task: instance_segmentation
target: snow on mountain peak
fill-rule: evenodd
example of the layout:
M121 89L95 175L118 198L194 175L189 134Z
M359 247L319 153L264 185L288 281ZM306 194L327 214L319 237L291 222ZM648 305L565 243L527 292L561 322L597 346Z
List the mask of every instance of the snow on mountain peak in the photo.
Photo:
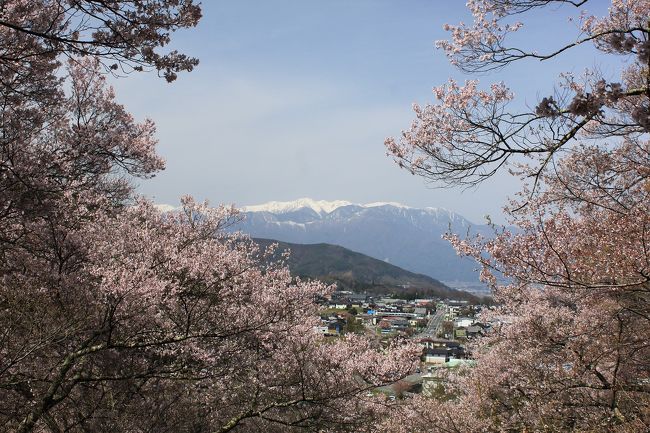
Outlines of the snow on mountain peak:
M246 206L241 207L240 210L244 212L266 212L277 215L290 213L306 208L312 210L321 217L331 213L339 208L347 206L354 206L358 208L368 209L385 207L395 209L396 212L405 212L410 213L415 212L427 214L439 220L445 220L459 222L466 221L464 217L444 208L427 207L419 208L409 206L396 202L375 202L364 204L354 203L349 201L341 200L328 201L324 200L315 200L308 198L302 198L292 201L272 201L262 204ZM180 207L167 204L153 204L162 213L177 211Z
M295 211L304 208L310 208L318 213L329 213L338 208L344 206L351 205L351 202L339 200L335 201L315 200L308 198L302 198L297 200L285 202L272 201L264 204L248 206L244 206L242 209L247 212L260 212L264 211L272 213L285 213Z
M370 203L361 205L359 205L366 208L375 207L388 206L406 209L412 209L412 207L404 205L400 203L394 202L372 202L374 203Z
M171 204L167 204L161 203L163 204L154 204L154 207L159 211L163 213L170 212L180 209L176 206L170 205Z
M305 208L309 208L320 215L328 214L341 207L353 205L363 208L367 208L390 207L407 210L419 210L436 216L455 220L462 217L449 210L442 208L429 207L421 208L416 208L396 202L375 202L364 204L354 203L343 200L325 201L327 200L315 200L308 198L302 198L292 201L272 201L262 204L256 205L244 206L240 209L245 212L267 212L275 214L282 214L296 211ZM154 206L163 213L178 210L179 207L166 204L155 204Z
M375 202L364 204L360 204L342 200L329 201L321 200L315 200L308 198L302 198L297 200L284 202L274 201L262 204L241 207L244 212L267 212L275 214L281 214L295 211L305 208L309 208L320 214L328 214L341 207L352 205L364 208L371 208L387 206L402 209L418 209L395 202ZM427 207L419 210L439 216L442 214L449 217L453 217L453 212L440 208Z

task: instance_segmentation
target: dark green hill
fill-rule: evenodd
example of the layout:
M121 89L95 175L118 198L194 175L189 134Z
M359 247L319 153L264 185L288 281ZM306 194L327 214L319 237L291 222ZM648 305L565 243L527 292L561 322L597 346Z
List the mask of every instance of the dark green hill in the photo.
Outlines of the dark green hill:
M278 254L285 250L290 250L288 265L292 274L301 278L317 279L327 283L336 283L339 289L378 294L395 294L406 298L427 297L451 298L472 301L478 301L477 297L467 292L452 289L437 280L427 276L410 272L389 263L347 249L340 246L322 243L316 244L296 244L258 238L253 240L264 247L274 243L279 245Z

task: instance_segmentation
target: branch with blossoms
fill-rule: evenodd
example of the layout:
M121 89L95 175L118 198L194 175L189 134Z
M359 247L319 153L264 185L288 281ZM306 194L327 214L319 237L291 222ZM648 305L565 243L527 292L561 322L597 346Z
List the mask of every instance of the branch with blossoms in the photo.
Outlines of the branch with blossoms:
M63 54L69 57L82 56L92 56L101 60L107 71L126 73L148 69L156 69L168 82L175 81L178 71L191 71L199 61L176 51L161 54L158 49L170 43L172 33L180 29L196 26L201 16L200 7L191 0L173 1L168 0L140 1L124 1L116 2L101 0L67 1L58 0L54 1L25 2L21 1L4 2L0 11L0 36L6 40L13 39L31 47L28 51L25 46L9 49L0 56L3 65L17 65L38 61L39 57ZM31 52L28 57L23 54Z
M437 47L443 49L453 65L457 66L463 71L473 73L497 70L517 61L532 59L543 61L551 59L578 46L590 43L607 52L630 53L640 56L641 61L647 61L650 48L647 36L649 29L647 20L643 19L644 7L643 2L621 2L614 4L607 19L600 20L583 12L580 16L579 34L574 41L566 44L546 54L507 45L509 35L520 30L524 24L520 22L505 23L508 19L532 10L552 6L561 7L566 4L574 8L579 8L587 4L589 0L577 2L561 0L544 0L534 1L520 0L512 1L490 0L472 0L467 3L475 21L470 25L445 25L445 29L451 33L451 40L441 40L436 42ZM631 13L627 13L628 7L632 9Z
M588 92L571 81L570 85L578 89L571 97L567 96L543 98L533 112L511 114L508 108L515 95L502 83L492 84L490 91L479 90L477 81L467 81L463 87L451 79L446 85L435 87L434 93L439 103L422 106L414 105L416 119L409 130L403 131L399 141L389 137L385 143L388 152L399 165L426 179L448 185L473 186L492 176L514 158L523 156L537 161L527 174L537 179L552 161L554 155L580 136L596 139L611 134L611 129L615 127L620 134L643 133L645 126L641 123L646 110L640 109L636 118L625 121L612 115L621 105L630 103L635 98L645 98L648 88L622 90L621 84L606 84L603 80L597 81Z
M568 148L579 140L600 140L616 137L645 134L650 131L650 89L649 85L650 39L647 2L616 1L607 17L600 19L585 15L582 19L581 30L589 35L546 56L502 47L507 34L519 30L520 25L502 25L502 19L556 2L550 1L513 1L475 0L468 3L475 18L474 26L445 26L452 34L452 41L443 41L438 44L460 69L483 70L502 66L515 60L531 57L549 59L577 45L590 42L603 52L625 55L635 60L624 71L620 82L608 82L593 71L586 74L584 82L580 82L570 74L563 74L555 95L544 97L532 110L515 113L511 112L514 95L503 83L493 84L489 90L479 90L477 81L468 81L462 86L451 80L445 85L433 88L437 103L414 107L416 117L409 130L402 132L400 139L388 138L385 143L388 152L399 165L437 184L473 186L492 176L512 162L526 161L531 165L523 174L533 177L535 182L552 163L557 153ZM587 2L577 2L573 6L580 6Z

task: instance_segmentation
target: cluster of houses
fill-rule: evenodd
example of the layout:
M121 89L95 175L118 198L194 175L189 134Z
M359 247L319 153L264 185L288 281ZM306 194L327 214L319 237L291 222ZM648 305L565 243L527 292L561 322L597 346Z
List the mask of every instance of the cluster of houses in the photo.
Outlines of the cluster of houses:
M361 330L370 330L381 335L390 336L402 334L414 336L425 331L432 317L438 312L438 316L442 315L438 328L433 336L449 340L465 341L484 332L484 326L477 322L475 318L480 310L480 306L472 306L466 301L431 299L420 299L410 300L376 296L345 291L338 291L333 293L330 299L323 300L324 312L321 316L321 325L317 331L329 336L338 336L350 329Z
M467 355L464 347L458 341L425 337L418 341L423 347L421 360L425 367L430 371L432 367L445 366L455 366L461 363L459 361L466 359Z
M423 299L409 300L375 296L344 291L333 292L332 297L324 303L325 312L321 317L321 325L317 330L328 336L334 336L339 335L351 327L351 321L356 323L356 329L366 329L385 335L407 334L412 335L426 326L429 319L436 310L436 299Z
M445 304L446 311L444 318L445 322L438 336L448 339L464 341L476 337L484 333L488 326L479 322L476 318L482 307L479 305L469 305L463 301L450 301Z
M467 341L485 332L488 326L478 322L477 316L482 307L457 300L423 299L408 300L376 296L343 291L337 291L328 299L322 301L323 311L318 331L327 336L339 336L348 332L369 332L387 339L400 335L406 335L421 345L422 349L419 367L416 374L407 378L414 382L400 381L400 387L409 382L409 390L429 395L435 395L444 391L445 376L450 369L473 363L465 345ZM395 393L389 391L389 395L394 397Z

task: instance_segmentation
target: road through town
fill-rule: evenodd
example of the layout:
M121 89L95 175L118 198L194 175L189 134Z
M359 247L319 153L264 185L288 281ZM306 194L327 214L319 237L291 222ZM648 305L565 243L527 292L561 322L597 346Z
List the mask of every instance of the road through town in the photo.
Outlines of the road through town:
M426 336L434 338L437 337L439 331L441 327L444 320L445 312L446 312L444 308L439 308L429 321L426 328L422 332L419 336Z

